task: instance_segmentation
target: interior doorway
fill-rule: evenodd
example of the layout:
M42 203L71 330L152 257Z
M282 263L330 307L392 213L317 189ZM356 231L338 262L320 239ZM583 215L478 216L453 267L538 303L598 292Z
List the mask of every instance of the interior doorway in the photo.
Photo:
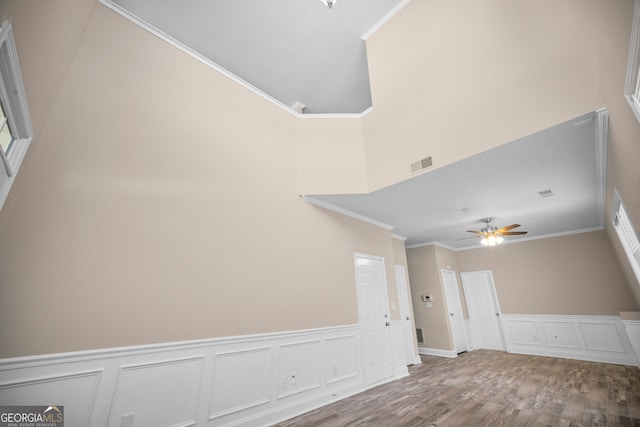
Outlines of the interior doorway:
M500 310L492 274L492 271L478 271L476 272L461 272L461 276L471 328L471 332L474 338L477 348L506 351L506 348L500 318Z
M365 385L375 384L393 376L393 368L391 348L389 307L388 300L386 277L383 258L355 253L355 261L359 322L362 338L362 351Z

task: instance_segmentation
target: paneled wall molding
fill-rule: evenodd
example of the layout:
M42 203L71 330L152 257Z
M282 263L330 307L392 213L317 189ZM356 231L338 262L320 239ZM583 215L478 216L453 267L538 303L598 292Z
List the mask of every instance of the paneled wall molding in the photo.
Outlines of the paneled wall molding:
M623 321L627 335L628 336L635 353L637 362L640 364L640 320L623 320Z
M120 427L123 415L134 414L135 425L155 425L266 426L364 390L360 329L357 324L327 328L222 338L18 358L0 360L0 402L6 405L53 404L64 405L67 425ZM404 360L394 360L394 379L409 374ZM403 337L392 328L393 343Z
M503 314L501 318L507 351L513 353L548 356L637 366L638 362L623 322L619 316L577 315L531 315Z

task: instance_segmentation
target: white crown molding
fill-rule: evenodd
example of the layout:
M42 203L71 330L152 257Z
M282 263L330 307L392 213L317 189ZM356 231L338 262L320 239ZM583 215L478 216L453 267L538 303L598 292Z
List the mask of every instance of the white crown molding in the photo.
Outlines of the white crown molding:
M319 207L344 215L360 221L361 221L383 228L387 230L391 230L395 227L384 223L363 215L354 212L334 205L330 203L326 202L310 196L304 196L303 194L302 198L304 201Z
M401 2L378 21L368 30L360 38L366 41L368 39L376 32L387 22L394 16L404 8L411 0L404 0Z
M515 244L535 240L551 238L591 232L596 231L600 231L604 229L604 226L597 226L599 227L586 228L569 231L548 234L539 236L525 237L518 238L517 240L506 240L498 246L502 246L510 244ZM480 244L459 248L455 248L438 242L432 241L433 242L420 243L406 246L406 249L411 249L428 246L437 246L456 252L477 249L487 247Z
M407 240L408 238L403 236L397 235L399 234L392 233L391 236L394 239L403 241L403 242Z
M99 3L120 15L147 31L178 49L207 66L211 68L259 96L298 118L311 119L348 119L361 118L367 115L373 108L369 107L361 113L337 113L315 114L306 114L297 112L294 108L285 104L252 85L199 53L195 51L138 17L132 14L117 4L110 0L99 0Z

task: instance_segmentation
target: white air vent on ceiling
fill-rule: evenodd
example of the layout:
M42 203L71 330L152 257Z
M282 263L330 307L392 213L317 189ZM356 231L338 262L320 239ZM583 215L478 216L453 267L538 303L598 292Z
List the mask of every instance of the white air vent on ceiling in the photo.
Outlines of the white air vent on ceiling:
M431 156L425 158L410 164L411 173L415 173L432 166L432 160Z
M545 198L554 196L554 193L549 189L541 191L538 192L538 193L541 198Z

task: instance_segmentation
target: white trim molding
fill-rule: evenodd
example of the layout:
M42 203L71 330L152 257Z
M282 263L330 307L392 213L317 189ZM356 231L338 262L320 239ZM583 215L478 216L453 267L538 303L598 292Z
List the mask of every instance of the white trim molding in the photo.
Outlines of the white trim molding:
M18 405L39 402L59 404L74 409L65 413L67 425L120 427L123 416L133 413L136 425L178 425L245 426L270 425L365 390L359 353L361 338L358 324L334 327L184 342L6 359L0 360L0 403ZM406 374L406 367L397 367L389 381Z
M384 223L363 215L357 213L344 208L339 207L330 203L316 198L311 196L306 196L301 196L304 201L314 205L320 207L363 222L383 228L390 231L395 227Z
M635 353L637 362L639 362L640 367L640 320L622 320L628 337L632 347Z
M127 10L112 0L99 0L99 3L155 36L205 65L209 67L261 97L271 103L300 119L359 119L364 117L373 110L372 105L361 112L349 113L302 113L298 111L292 106L287 105L247 82L203 55L190 48L149 23L131 13ZM395 8L395 14L400 8ZM408 4L408 0L404 1Z
M17 53L12 28L10 21L5 20L0 28L0 94L3 104L13 139L13 143L7 154L3 150L0 154L0 173L7 173L4 182L0 187L0 210L4 203L33 138L33 131Z
M634 7L631 36L624 90L624 94L636 118L640 123L640 0L635 0Z
M418 347L419 353L419 354L424 355L436 356L440 357L455 358L457 357L457 353L455 351L451 350L436 349L423 347Z
M502 314L501 319L507 351L512 353L536 355L575 359L634 366L638 366L638 361L626 331L622 319L618 316L576 315L541 315L519 314Z

